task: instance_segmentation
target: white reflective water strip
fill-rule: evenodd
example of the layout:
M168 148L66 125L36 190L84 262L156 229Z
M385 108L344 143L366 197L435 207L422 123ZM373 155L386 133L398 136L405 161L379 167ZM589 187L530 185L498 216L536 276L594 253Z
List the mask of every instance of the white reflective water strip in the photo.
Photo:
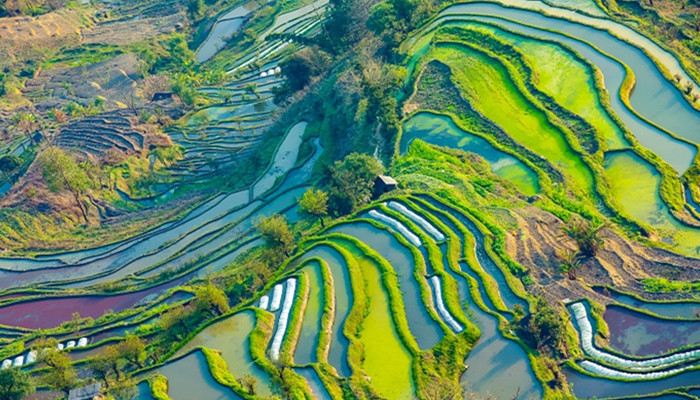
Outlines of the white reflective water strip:
M429 279L434 289L435 295L438 311L442 317L445 322L450 326L453 331L457 333L461 332L463 328L454 318L449 312L445 306L444 301L442 295L441 282L438 276L434 276Z
M441 241L445 239L444 235L428 221L421 216L412 211L402 204L394 201L387 202L389 207L397 211L419 225L434 238L438 241Z
M401 223L393 218L386 215L375 210L370 210L369 213L370 216L382 222L398 231L401 235L405 237L410 243L417 247L421 246L422 243L418 237L409 230Z
M278 359L283 339L286 332L289 320L289 315L294 301L296 285L296 278L291 278L287 280L287 286L283 305L277 325L277 329L274 336L270 350L271 359L274 361Z
M266 310L268 309L269 301L269 296L267 295L263 295L260 299L259 304L259 308Z
M281 300L282 300L283 286L282 284L278 284L274 286L273 295L270 308L272 312L276 311L280 308Z

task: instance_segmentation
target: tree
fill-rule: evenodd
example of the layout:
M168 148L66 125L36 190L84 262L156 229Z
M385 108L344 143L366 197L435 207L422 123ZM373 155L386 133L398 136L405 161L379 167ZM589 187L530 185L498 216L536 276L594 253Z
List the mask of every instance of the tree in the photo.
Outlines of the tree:
M324 217L328 215L328 195L325 191L309 188L297 202L300 208L301 214L319 219L322 227L325 227L324 221Z
M210 282L196 289L194 303L195 309L199 312L204 312L209 313L212 317L223 314L229 310L228 298L224 292L213 284Z
M76 204L79 208L86 223L88 222L87 210L80 199L91 185L91 181L85 172L79 167L74 159L57 147L50 147L41 153L37 160L42 170L42 176L47 183L50 191L56 192L63 190L68 190L73 194Z
M190 332L190 328L188 322L191 316L192 312L191 308L180 305L169 310L160 317L160 323L161 327L168 337L170 337L176 340L180 340L187 336Z
M35 390L33 382L30 375L19 368L9 368L4 370L0 370L0 399L5 400L19 400L31 393Z
M330 192L330 197L331 209L337 214L347 214L366 204L370 201L375 177L382 172L383 168L379 162L367 154L351 153L342 160L336 161L334 165L331 169Z
M260 232L267 248L273 251L277 251L281 252L288 257L294 245L294 238L286 218L279 214L274 214L272 216L260 219L256 225L256 229Z
M43 383L50 388L63 392L67 395L72 388L74 388L77 382L77 374L72 365L70 357L66 352L60 351L53 351L48 354L44 360L44 362L49 368L48 372L43 375L42 378Z
M21 162L20 158L14 155L8 155L0 158L0 170L5 178L5 179L10 180L10 174L21 166Z
M579 259L579 253L570 249L566 249L558 253L562 263L558 266L561 273L567 272L569 280L576 280L576 270L581 267L581 263Z
M118 345L118 349L123 359L140 368L144 368L143 361L146 356L146 344L144 340L132 334L127 334L125 340Z
M559 236L567 237L571 239L575 242L579 249L580 254L585 257L594 257L600 249L604 243L603 239L600 235L602 230L607 225L603 224L593 224L585 220L579 218L575 218L562 228L563 233Z
M121 366L123 362L119 350L116 345L114 345L105 347L101 354L88 359L87 367L93 371L93 376L104 383L105 388L109 388L110 384L110 377L113 373L117 380L121 378Z
M564 336L565 332L564 322L554 309L542 298L538 298L535 305L535 311L527 320L527 331L535 343L536 348L541 351L547 346L554 350L560 348L565 342Z

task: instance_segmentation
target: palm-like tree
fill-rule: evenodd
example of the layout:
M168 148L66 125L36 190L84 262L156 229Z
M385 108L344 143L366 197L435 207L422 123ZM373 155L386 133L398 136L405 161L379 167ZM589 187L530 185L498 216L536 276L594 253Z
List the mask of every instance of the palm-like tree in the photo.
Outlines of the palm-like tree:
M569 249L565 249L557 254L561 257L561 262L559 266L559 271L563 273L566 272L570 280L577 280L576 271L582 266L581 262L579 258L580 254L573 250Z
M585 257L594 257L603 245L604 241L600 234L602 230L607 225L603 224L593 224L585 220L578 218L571 220L569 224L565 225L562 229L561 237L567 237L575 242L579 249L580 254Z

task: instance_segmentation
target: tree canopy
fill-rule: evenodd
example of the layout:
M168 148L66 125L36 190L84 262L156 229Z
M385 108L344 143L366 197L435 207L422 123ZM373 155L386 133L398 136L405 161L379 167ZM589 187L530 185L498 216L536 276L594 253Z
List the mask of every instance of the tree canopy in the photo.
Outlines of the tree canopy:
M7 400L19 400L31 393L34 392L34 385L30 375L19 368L9 368L4 370L0 370L0 399Z
M8 155L6 156L0 157L0 171L7 177L11 173L17 169L21 164L20 158L14 155Z
M324 217L328 215L328 193L324 191L311 188L310 187L297 202L299 206L301 215L320 219L321 224L324 228Z
M379 162L367 154L351 153L342 160L336 161L331 170L330 192L331 208L336 214L347 214L368 203L371 199L373 186L376 176L382 172L383 168Z
M286 218L278 213L262 219L257 223L256 227L263 239L267 248L273 251L278 251L289 257L289 255L294 246L294 237Z
M81 201L81 196L91 187L92 182L86 172L80 168L75 159L57 147L50 147L41 153L37 160L42 171L42 175L47 184L50 191L54 192L58 192L62 190L69 190L73 195L77 205L80 209L86 222L87 222L87 213Z

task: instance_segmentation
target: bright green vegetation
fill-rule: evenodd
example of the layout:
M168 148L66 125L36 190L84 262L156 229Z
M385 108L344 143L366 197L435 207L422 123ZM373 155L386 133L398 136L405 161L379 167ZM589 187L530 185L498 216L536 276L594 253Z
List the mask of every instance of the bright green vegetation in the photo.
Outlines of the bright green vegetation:
M635 218L653 227L665 242L684 253L695 256L700 255L700 229L693 228L680 222L673 216L659 194L661 179L658 173L651 165L635 154L628 151L610 153L605 160L605 170L611 181L611 189L614 197L620 204L623 210Z
M414 137L433 144L458 148L478 154L483 157L491 166L492 171L501 178L511 181L524 193L528 195L533 195L539 192L539 187L536 174L516 158L494 148L485 140L461 129L449 117L430 113L418 113L404 123L402 140L404 144Z
M368 310L361 325L360 338L364 350L362 368L370 379L373 387L384 397L388 399L413 399L412 359L411 354L404 344L392 319L392 313L389 296L382 284L382 277L377 265L350 242L338 240L350 253L359 265L365 285L366 295L369 302Z
M696 292L700 291L700 282L671 281L663 278L647 278L642 281L645 290L649 292L662 292L666 293L679 292Z
M553 98L560 104L589 122L600 134L607 144L608 149L613 150L624 148L629 146L621 130L611 118L601 104L595 82L592 69L578 59L570 52L555 44L536 40L513 34L490 25L475 23L469 23L464 25L476 27L481 31L496 35L500 40L513 45L524 53L527 60L533 68L537 78L533 79L537 88Z
M567 142L561 131L552 126L542 111L535 107L530 99L525 96L514 82L505 67L497 61L480 52L460 44L445 44L441 43L427 56L445 63L451 68L455 82L462 92L484 116L500 126L517 141L546 158L556 167L560 168L573 179L574 184L589 194L594 193L593 177L589 169L579 158ZM498 96L492 95L498 92Z
M98 63L133 50L141 59L142 75L168 74L163 90L173 89L186 104L186 117L174 122L155 112L138 118L165 126L162 140L179 144L153 151L154 162L134 156L107 169L126 196L103 203L93 187L105 187L92 169L74 159L66 163L69 181L51 163L58 153L38 150L46 187L57 189L85 216L65 248L101 242L89 224L107 220L140 223L125 241L82 251L16 259L0 258L0 360L12 362L36 349L50 356L1 376L21 375L41 387L63 392L98 381L113 398L130 398L119 391L147 379L152 397L160 400L185 398L410 400L630 398L697 384L700 369L648 382L620 382L607 368L617 361L585 346L592 343L617 357L647 338L631 336L660 324L644 305L645 295L666 306L698 290L697 258L700 253L700 229L690 226L696 216L683 202L679 176L655 154L643 148L610 108L631 102L632 72L641 65L619 66L621 93L607 93L603 86L613 74L601 62L604 50L582 51L573 38L544 40L557 34L514 23L519 12L537 22L544 16L487 2L455 5L465 13L444 24L434 16L448 5L440 1L382 0L366 8L355 0L339 1L300 10L312 0L273 2L195 0L184 5L192 26L131 45L84 45L51 57L50 67ZM195 63L192 50L217 28L215 37L229 43L208 62ZM608 18L597 0L542 0L549 3L592 15ZM588 337L571 315L566 299L584 302L596 330ZM664 315L662 325L696 329L700 316L693 308L679 317ZM639 314L626 335L605 316L637 307ZM601 286L622 288L640 302L633 307L620 307ZM60 303L90 315L61 315L33 304ZM696 165L682 180L689 193L697 192ZM86 106L72 105L76 118L96 112L101 102ZM683 341L654 334L664 353ZM244 9L245 17L215 26L224 14ZM24 113L22 134L31 134L38 123ZM578 26L560 18L556 25L574 37ZM646 69L634 84L638 94L652 76ZM56 344L88 338L77 348L58 350ZM21 324L34 318L48 327L32 331ZM180 211L165 212L186 194L190 200ZM14 161L3 168L13 174L27 166ZM490 10L496 18L470 16L469 11ZM30 238L38 243L56 233L44 231ZM133 222L125 212L136 210L147 215ZM287 25L274 19L294 9ZM686 113L691 93L679 94ZM527 8L540 3L503 0ZM620 371L638 373L623 362ZM14 152L15 141L0 152ZM661 111L679 112L667 104Z

